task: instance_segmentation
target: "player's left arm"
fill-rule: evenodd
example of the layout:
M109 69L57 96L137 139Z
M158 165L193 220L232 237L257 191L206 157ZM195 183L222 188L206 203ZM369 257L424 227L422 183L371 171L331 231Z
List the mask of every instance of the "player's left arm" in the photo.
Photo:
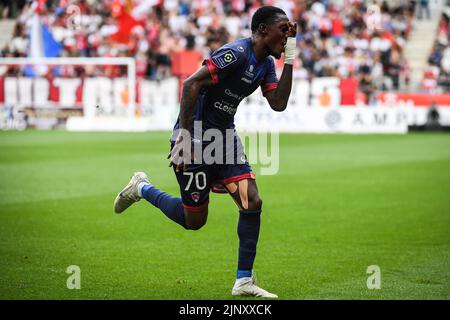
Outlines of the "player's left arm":
M289 26L288 37L287 43L285 47L285 54L284 65L283 70L276 89L271 90L264 93L264 95L268 101L271 108L275 111L281 112L285 110L287 106L292 86L293 63L294 63L296 52L296 40L297 26L295 23L289 22Z
M292 65L288 64L284 64L284 68L276 89L266 92L265 96L268 101L271 108L275 111L280 112L285 110L287 106L291 90L292 84L292 75L293 69Z

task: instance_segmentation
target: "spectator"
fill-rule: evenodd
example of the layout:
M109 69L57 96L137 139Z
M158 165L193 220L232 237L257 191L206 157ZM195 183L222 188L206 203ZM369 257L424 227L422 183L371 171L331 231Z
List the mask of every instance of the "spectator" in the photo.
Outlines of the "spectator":
M320 95L319 94L318 100L319 98L319 103L321 107L330 107L331 103L331 97L329 93L328 94L328 89L325 87Z
M399 89L400 80L400 76L402 68L401 59L399 51L395 50L394 49L391 53L389 63L387 67L387 74L390 79L391 79L394 91Z
M418 15L419 20L422 20L423 16L423 15L424 10L427 16L427 19L430 20L431 18L430 10L429 5L429 0L419 0L419 17Z
M437 88L437 79L439 75L439 69L436 67L431 66L431 67L427 69L424 73L424 76L422 82L422 89L427 93L431 93L429 94L435 93L435 92Z
M433 101L429 108L429 109L427 113L427 118L425 126L426 129L432 131L438 131L442 128L440 122L440 115L435 102Z
M438 27L438 29L433 48L428 58L429 68L424 73L422 81L422 89L428 92L435 92L439 91L450 92L450 45L449 41L450 35L449 29L450 21L449 17L444 13L441 17Z
M373 97L375 90L371 75L371 69L368 65L364 65L360 67L359 72L359 88L358 86L359 91L363 93L365 98L365 104L369 105L373 105L374 101Z
M65 46L62 56L110 57L131 56L136 58L138 76L159 79L171 75L171 54L175 51L188 49L199 51L205 57L225 43L237 38L248 37L250 17L260 5L276 5L282 7L290 17L298 22L299 33L297 39L300 49L297 74L302 80L317 77L338 76L344 78L356 73L362 66L371 66L363 81L371 80L374 90L382 89L383 75L391 79L393 88L398 88L399 79L408 72L403 57L403 48L411 28L411 5L394 6L385 1L381 8L382 17L381 22L386 32L368 29L364 20L367 9L363 1L323 1L265 0L252 1L238 0L168 0L155 2L153 6L144 8L139 0L132 1L139 9L140 22L128 28L124 43L111 40L120 28L120 17L126 10L123 0L81 0L69 2L79 6L82 14L81 30L71 30L68 26L68 16L66 12L69 0L54 1L29 1L20 12L12 40L2 51L2 56L25 56L28 48L29 18L34 10L38 9L43 23L48 25L55 38ZM98 75L123 76L121 68L89 67L75 72L86 75ZM446 66L446 60L441 63L445 46L439 45L433 58L434 64ZM448 40L448 23L441 22L442 39ZM363 83L362 87L372 87Z
M384 80L384 75L383 66L381 62L381 55L379 51L378 51L373 54L372 63L371 74L370 72L371 77L374 87L377 90L381 90L385 88L383 88Z

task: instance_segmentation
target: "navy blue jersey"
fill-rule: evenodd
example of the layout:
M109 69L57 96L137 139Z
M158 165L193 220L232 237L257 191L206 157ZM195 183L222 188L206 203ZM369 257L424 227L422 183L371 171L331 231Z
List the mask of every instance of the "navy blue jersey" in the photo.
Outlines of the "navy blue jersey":
M214 84L201 90L195 109L193 117L193 121L202 121L202 127L203 131L213 128L223 131L234 128L234 116L237 110L239 103L246 97L250 95L260 86L264 95L268 91L269 91L277 88L278 80L275 72L274 61L270 56L259 62L256 59L253 51L251 38L244 38L225 45L212 53L211 57L202 62L208 68ZM175 125L174 130L179 128L179 118Z

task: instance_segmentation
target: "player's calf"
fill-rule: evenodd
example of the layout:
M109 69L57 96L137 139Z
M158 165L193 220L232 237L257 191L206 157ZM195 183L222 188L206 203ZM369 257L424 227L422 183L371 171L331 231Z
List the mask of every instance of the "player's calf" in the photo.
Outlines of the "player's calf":
M237 275L237 279L233 291L233 295L248 295L266 297L277 297L256 286L252 278L253 266L255 258L259 234L262 208L262 200L259 195L255 180L253 179L245 179L227 184L226 187L239 208L239 218L237 231L239 239L239 251Z

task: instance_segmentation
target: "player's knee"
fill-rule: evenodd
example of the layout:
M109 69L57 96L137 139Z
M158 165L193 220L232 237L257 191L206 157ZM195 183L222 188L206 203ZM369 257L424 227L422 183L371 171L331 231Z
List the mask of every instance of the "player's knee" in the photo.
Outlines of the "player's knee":
M186 224L187 230L191 230L195 231L200 229L206 224L206 220L202 222L198 222L189 224L188 223Z
M206 224L208 211L206 210L207 211L199 212L185 212L185 221L186 229L189 230L198 230L200 229Z
M248 206L248 210L251 211L257 211L262 209L262 199L258 196L260 195L256 194L250 197L249 196Z

